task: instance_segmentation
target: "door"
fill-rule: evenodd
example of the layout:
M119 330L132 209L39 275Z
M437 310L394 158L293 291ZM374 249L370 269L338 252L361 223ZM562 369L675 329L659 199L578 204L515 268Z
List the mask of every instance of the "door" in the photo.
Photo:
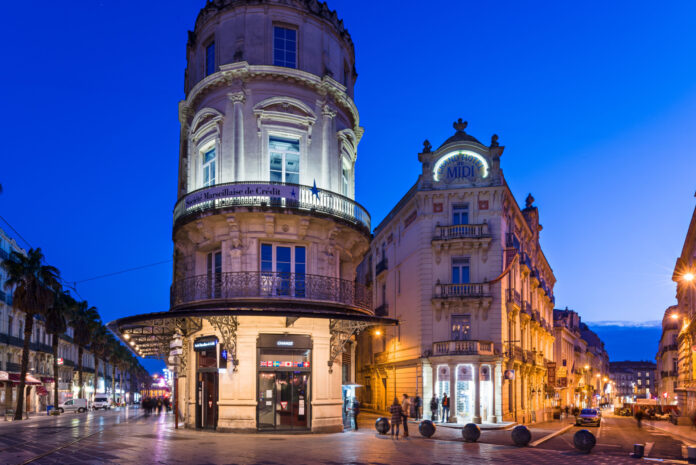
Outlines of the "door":
M271 429L275 427L274 413L275 411L274 405L275 401L275 373L271 372L259 372L259 382L258 386L259 391L258 418L258 428L263 429L269 428Z
M277 371L279 372L259 372L259 382L258 429L300 430L309 428L309 384L310 372L303 372Z
M218 372L198 372L199 378L197 392L197 427L205 429L215 429L217 425L218 401Z

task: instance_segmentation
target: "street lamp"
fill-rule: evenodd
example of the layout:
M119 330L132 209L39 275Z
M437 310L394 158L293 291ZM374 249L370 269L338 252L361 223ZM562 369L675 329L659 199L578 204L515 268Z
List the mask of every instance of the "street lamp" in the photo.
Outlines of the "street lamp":
M693 272L686 272L682 277L683 280L689 282L694 281L694 280L696 277Z

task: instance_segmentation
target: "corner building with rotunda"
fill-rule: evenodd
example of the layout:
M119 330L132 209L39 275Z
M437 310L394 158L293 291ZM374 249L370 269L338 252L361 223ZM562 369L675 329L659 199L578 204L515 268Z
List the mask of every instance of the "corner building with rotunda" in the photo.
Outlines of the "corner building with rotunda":
M356 77L353 43L341 20L325 4L312 0L275 1L222 0L207 3L199 14L187 44L186 95L178 107L181 126L178 188L173 220L174 270L170 310L123 318L110 325L140 356L164 357L177 370L177 400L181 418L187 427L231 431L272 430L325 432L342 431L345 387L354 384L355 335L372 324L389 325L395 321L374 316L371 292L356 280L356 268L370 247L370 215L354 198L354 168L362 130L352 93Z

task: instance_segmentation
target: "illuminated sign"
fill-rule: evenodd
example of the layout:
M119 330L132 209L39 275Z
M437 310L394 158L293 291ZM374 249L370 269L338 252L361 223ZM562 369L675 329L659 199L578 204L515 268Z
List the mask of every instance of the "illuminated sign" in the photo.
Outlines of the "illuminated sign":
M62 358L58 358L57 361L57 365L59 365L59 366L64 364L64 359Z
M289 347L294 346L294 341L290 340L278 340L276 343L277 346L284 346Z
M204 351L212 348L216 346L219 340L214 336L203 337L199 338L194 341L194 351Z
M454 183L460 181L466 180L470 181L479 178L486 179L489 174L489 167L486 159L482 156L473 152L467 151L456 151L445 155L436 162L433 171L433 177L436 182Z
M260 367L267 368L310 368L310 362L292 361L260 361Z

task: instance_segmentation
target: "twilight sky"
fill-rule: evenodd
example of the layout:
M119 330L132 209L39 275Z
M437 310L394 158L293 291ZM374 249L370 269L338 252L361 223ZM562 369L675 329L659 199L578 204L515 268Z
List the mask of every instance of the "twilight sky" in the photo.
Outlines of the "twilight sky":
M675 288L670 276L695 204L696 144L696 3L612 2L428 2L333 0L328 5L338 10L355 42L359 76L355 96L365 134L358 151L356 199L369 209L375 226L411 186L420 171L417 155L427 137L436 148L453 133L452 122L460 117L470 122L467 131L486 144L495 132L506 149L500 164L519 203L532 192L543 223L542 245L557 278L557 306L575 308L585 320L660 320L665 308L674 302ZM0 30L4 58L0 63L0 84L4 90L0 126L3 145L0 158L0 212L33 247L42 246L48 259L108 321L124 315L168 309L171 263L97 280L78 281L171 258L171 214L175 199L179 128L176 105L182 99L186 37L204 0L138 1L83 1L32 3L30 8L22 2L2 2L0 15L7 20Z

